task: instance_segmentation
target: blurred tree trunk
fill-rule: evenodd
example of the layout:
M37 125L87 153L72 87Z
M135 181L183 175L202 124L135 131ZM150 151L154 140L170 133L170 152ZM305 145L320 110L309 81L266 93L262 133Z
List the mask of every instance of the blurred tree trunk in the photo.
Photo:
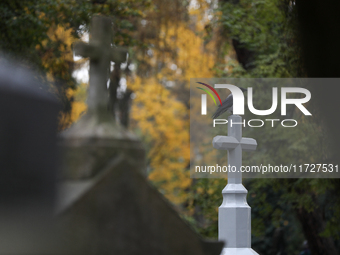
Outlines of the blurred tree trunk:
M296 214L302 226L305 237L308 241L308 245L312 255L337 255L338 253L336 249L332 238L322 237L319 235L325 230L325 221L322 216L322 213L318 207L316 206L313 211L309 212L304 208L296 208Z
M232 40L232 44L236 54L236 57L238 61L246 71L252 68L251 62L254 60L254 52L246 48L244 44L237 39L233 38ZM220 37L221 42L219 42L220 44L228 37L228 33L224 27L220 27ZM239 0L219 0L219 4L222 5L225 3L229 2L233 4L239 4Z

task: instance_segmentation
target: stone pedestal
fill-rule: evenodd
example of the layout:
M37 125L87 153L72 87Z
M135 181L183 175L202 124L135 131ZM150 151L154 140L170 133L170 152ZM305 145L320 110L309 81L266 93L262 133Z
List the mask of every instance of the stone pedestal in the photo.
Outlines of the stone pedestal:
M61 134L60 144L62 149L63 157L62 178L70 180L84 179L93 177L104 167L107 162L121 154L130 155L131 162L135 162L141 171L145 171L145 166L144 162L145 154L144 149L139 139L133 134L124 128L116 124L110 113L105 111L100 114L90 112L85 115L76 123L72 127Z
M259 255L253 249L249 248L224 248L222 251L221 255Z
M247 204L246 197L248 192L242 184L228 184L222 191L223 196L223 200L222 204L219 208L219 240L220 240L225 242L225 247L220 255L246 255L250 254L254 255L257 254L251 247L251 207Z

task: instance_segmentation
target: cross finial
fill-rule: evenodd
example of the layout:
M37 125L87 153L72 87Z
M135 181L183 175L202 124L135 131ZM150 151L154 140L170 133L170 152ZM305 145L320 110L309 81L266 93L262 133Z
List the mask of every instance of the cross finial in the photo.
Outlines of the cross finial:
M217 149L228 150L228 165L236 168L236 172L228 172L228 183L232 183L237 184L242 183L242 173L240 172L242 163L242 151L251 151L256 149L257 145L256 139L248 138L242 138L242 125L243 125L241 116L235 115L231 115L228 119L228 136L217 136L213 138L213 147Z
M91 21L89 44L79 42L75 44L74 49L75 54L84 57L90 57L89 85L88 96L88 108L89 112L98 111L100 112L107 111L108 103L108 96L107 83L110 66L110 61L113 61L117 64L122 62L126 59L127 51L121 48L115 48L111 47L113 35L111 18L95 15Z

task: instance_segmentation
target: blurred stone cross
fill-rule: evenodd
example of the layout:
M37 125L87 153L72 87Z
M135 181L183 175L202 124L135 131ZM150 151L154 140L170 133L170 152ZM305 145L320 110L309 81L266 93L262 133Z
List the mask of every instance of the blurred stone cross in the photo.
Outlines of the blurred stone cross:
M109 91L107 87L111 61L118 65L126 59L128 52L124 49L112 46L113 33L112 28L112 22L110 18L98 15L94 15L91 20L90 35L89 43L79 42L74 45L74 51L76 55L90 58L89 82L89 86L87 99L88 109L85 114L62 133L60 143L63 149L63 172L62 174L64 179L75 180L91 178L98 174L102 170L109 160L115 157L120 153L136 150L135 155L139 154L141 158L145 152L139 153L142 149L139 141L137 137L116 122L114 116L108 110Z
M251 151L256 149L258 143L253 138L242 138L242 118L237 115L231 115L228 119L228 136L217 136L213 138L213 147L217 149L228 150L228 163L230 171L228 173L228 185L222 190L223 200L222 204L219 208L218 225L218 235L220 240L225 242L225 246L222 253L224 255L230 254L237 255L254 255L258 253L251 249L251 209L246 201L247 191L242 183L242 175L241 171L242 161L242 151Z
M89 44L83 42L79 42L74 45L74 52L76 56L89 57L90 59L89 83L88 98L88 108L89 112L93 111L96 112L107 111L108 105L108 95L107 84L110 68L110 61L114 61L116 65L118 65L126 60L127 51L124 49L116 47L112 47L112 41L113 35L112 26L112 22L110 18L98 15L94 15L91 22Z

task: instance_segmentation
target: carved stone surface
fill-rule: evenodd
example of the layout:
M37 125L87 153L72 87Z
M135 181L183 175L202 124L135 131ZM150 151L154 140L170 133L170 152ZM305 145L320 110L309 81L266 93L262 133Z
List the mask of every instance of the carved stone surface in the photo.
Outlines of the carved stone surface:
M63 150L63 179L81 179L93 177L96 174L104 167L108 160L115 157L121 153L127 155L131 155L131 160L135 160L140 162L144 162L145 154L143 146L136 136L127 130L117 125L114 121L112 116L108 113L104 113L103 119L99 119L98 115L89 113L85 115L69 129L63 132L60 143ZM141 172L144 168L144 163L140 164ZM106 117L106 121L102 120Z

